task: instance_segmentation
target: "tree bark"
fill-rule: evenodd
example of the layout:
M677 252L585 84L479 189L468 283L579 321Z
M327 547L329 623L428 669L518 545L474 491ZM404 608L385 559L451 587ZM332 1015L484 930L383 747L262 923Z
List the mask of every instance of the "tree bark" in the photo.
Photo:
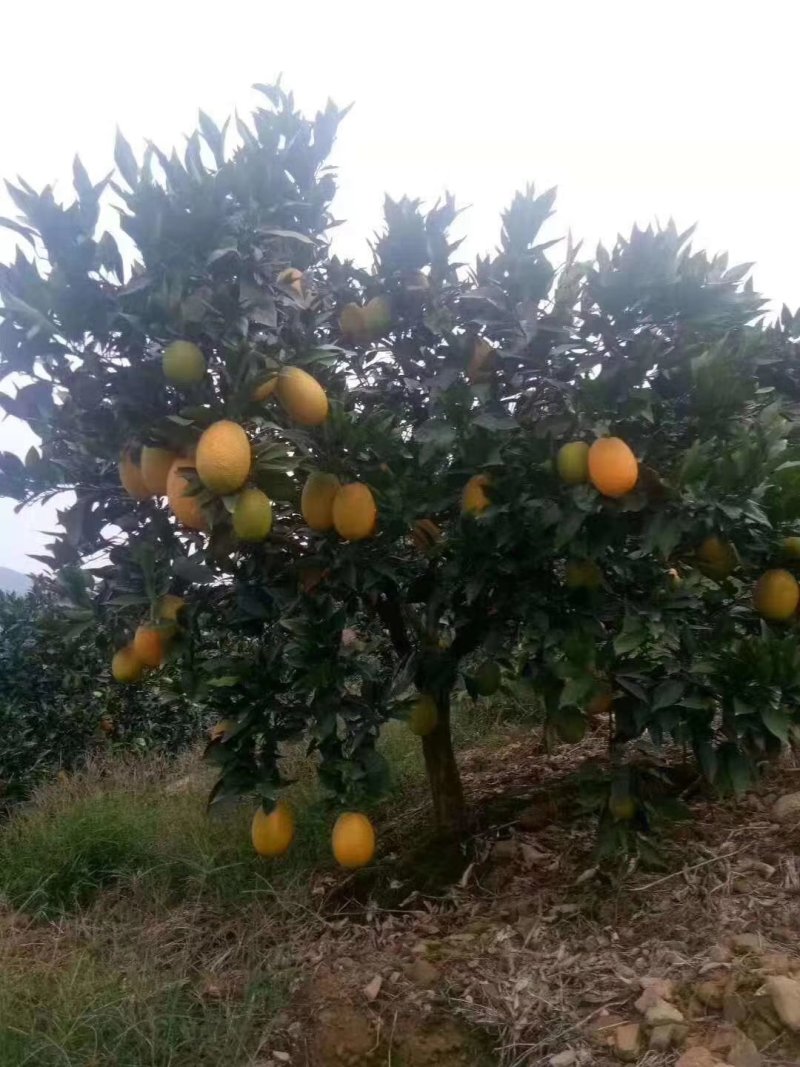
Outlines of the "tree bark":
M435 697L437 703L438 717L437 725L431 733L423 737L423 751L432 797L435 824L440 834L454 839L463 832L465 825L465 810L463 792L460 777L453 750L450 728L450 702L449 693L437 693Z

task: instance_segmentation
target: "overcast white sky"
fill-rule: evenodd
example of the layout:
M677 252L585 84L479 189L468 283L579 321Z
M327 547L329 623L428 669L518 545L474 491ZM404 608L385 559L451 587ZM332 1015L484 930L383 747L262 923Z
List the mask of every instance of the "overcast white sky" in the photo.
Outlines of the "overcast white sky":
M166 0L119 4L118 0L42 0L4 8L0 95L0 176L21 175L37 187L52 181L68 196L71 159L77 150L95 179L110 169L116 123L137 147L145 137L169 147L193 127L198 106L220 120L235 107L246 113L253 101L250 84L282 77L304 109L313 113L330 95L339 105L354 102L334 154L341 176L336 215L348 221L336 236L335 249L365 255L364 239L379 225L383 193L410 194L432 201L446 188L472 207L461 223L471 255L495 244L499 211L526 181L559 186L558 225L594 243L639 222L673 215L681 226L700 221L699 241L714 250L728 249L735 261L756 261L755 283L777 303L800 304L798 257L800 169L797 56L800 22L797 4L708 0L483 3L478 0L404 0L400 2L226 0L223 4ZM26 571L40 567L25 557L41 544L40 530L53 527L53 515L34 508L16 518L10 502L0 500L0 564ZM0 423L0 448L24 452L31 440L16 419ZM0 231L0 257L7 258L14 242ZM14 213L0 192L0 214Z

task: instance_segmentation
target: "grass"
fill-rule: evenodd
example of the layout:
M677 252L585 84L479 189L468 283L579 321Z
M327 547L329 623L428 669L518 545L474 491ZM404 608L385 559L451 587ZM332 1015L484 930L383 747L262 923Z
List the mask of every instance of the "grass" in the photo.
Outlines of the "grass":
M297 818L296 838L287 856L273 862L254 855L248 833L253 804L245 803L209 817L204 804L214 773L190 755L169 763L159 756L108 757L44 786L0 828L0 1066L7 1067L203 1067L225 1063L241 1067L261 1060L297 976L297 948L310 943L325 928L314 887L333 865L328 838L333 818L320 793L312 763L294 751L288 758L287 774L295 780L288 797ZM392 770L391 797L376 804L376 816L418 807L427 792L419 742L402 723L389 723L379 742ZM467 707L455 716L457 743L491 742L497 711Z

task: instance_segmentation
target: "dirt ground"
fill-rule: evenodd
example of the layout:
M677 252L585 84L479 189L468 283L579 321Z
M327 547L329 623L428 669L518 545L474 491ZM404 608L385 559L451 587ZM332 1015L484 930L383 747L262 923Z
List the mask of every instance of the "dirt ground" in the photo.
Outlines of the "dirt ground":
M465 755L465 782L473 810L481 812L483 825L456 855L445 856L427 837L425 804L382 827L383 857L376 867L342 883L323 877L315 888L324 928L303 950L302 975L281 1031L257 1067L287 1063L321 1067L386 1064L395 1067L456 1067L638 1063L650 1067L680 1063L681 1067L785 1067L800 1064L800 1035L782 1024L767 991L775 975L800 980L800 818L781 826L770 814L777 797L800 789L800 767L791 760L770 771L757 791L740 800L711 798L689 775L684 793L693 818L673 825L659 841L662 869L645 869L636 859L605 869L594 862L595 821L560 799L560 785L583 763L604 756L599 736L549 756L528 736L494 751L476 750Z

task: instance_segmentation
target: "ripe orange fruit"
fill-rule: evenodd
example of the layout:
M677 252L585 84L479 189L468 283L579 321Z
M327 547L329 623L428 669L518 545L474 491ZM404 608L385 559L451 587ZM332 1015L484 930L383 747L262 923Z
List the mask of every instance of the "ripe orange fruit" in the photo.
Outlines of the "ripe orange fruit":
M303 297L303 272L295 268L287 268L279 273L276 281L280 284L289 287L299 296Z
M362 483L355 482L341 486L334 497L332 511L333 523L338 535L347 540L359 540L367 538L373 534L377 520L377 510L374 498L370 489Z
M369 333L363 310L359 305L351 302L345 305L340 313L339 324L342 335L345 339L353 341L362 341L367 339Z
M556 456L556 469L562 481L571 486L586 483L589 479L589 445L581 440L562 445Z
M259 403L264 402L273 395L278 383L278 374L274 373L272 377L268 378L267 380L256 386L252 394L251 400Z
M280 801L268 815L261 807L254 814L251 826L251 838L254 849L261 856L272 857L281 855L287 851L294 837L295 827L294 818L290 809Z
M496 351L485 338L476 338L466 369L466 378L472 385L487 381L491 376L491 367L495 357Z
M264 540L268 535L272 526L272 505L267 495L257 488L249 488L244 490L239 494L233 513L233 525L234 531L239 539L246 542L258 542Z
M147 667L159 667L163 661L164 655L164 636L161 631L147 624L141 624L134 633L133 651L141 662Z
M736 552L732 545L715 535L711 535L704 540L697 550L696 555L700 570L708 576L722 581L735 569L737 562Z
M429 694L422 694L413 706L408 722L409 728L416 735L422 737L426 736L434 730L438 721L438 709L434 698Z
M348 812L340 815L333 828L332 837L332 848L334 856L339 864L347 869L355 869L365 866L372 860L375 850L375 835L373 827L369 819L361 813Z
M594 560L569 560L565 568L565 582L568 588L574 590L583 588L592 591L598 589L602 583L602 571Z
M162 366L163 372L168 381L178 386L198 383L204 379L206 368L205 358L199 347L194 343L182 340L171 342L164 351L162 357Z
M781 546L785 555L794 558L800 558L800 536L788 536L783 539Z
M250 442L244 429L237 423L230 420L221 420L214 423L203 432L198 443L195 462L198 475L203 484L211 491L220 495L225 495L233 493L240 489L247 479L251 465L251 449Z
M314 377L298 367L288 367L280 372L276 389L278 399L288 416L295 422L304 426L318 426L327 418L329 407L328 399L324 389Z
M301 494L301 513L307 525L313 530L319 532L325 532L333 527L333 501L340 487L339 479L335 475L322 472L312 472L307 479Z
M464 487L461 499L461 508L462 514L478 515L490 506L491 501L485 490L492 483L488 475L482 474L476 474L471 477Z
M755 610L765 619L771 621L785 621L792 617L800 600L800 587L791 573L783 569L771 569L761 575L754 587L753 600Z
M137 655L132 645L127 645L115 653L112 659L111 669L113 678L117 681L123 683L135 683L142 677L145 665Z
M146 500L152 495L145 482L139 466L133 460L129 451L124 451L121 456L118 465L120 481L123 487L130 497L138 501Z
M161 497L166 494L166 484L169 471L176 458L176 454L166 448L146 446L142 449L140 466L142 478L150 493Z
M378 339L386 334L391 324L391 309L388 299L383 296L376 296L369 300L363 309L362 316L366 331L370 338Z
M589 478L597 490L605 496L616 498L623 496L635 487L638 477L638 463L634 454L627 444L618 437L609 437L596 440L589 449L588 460Z
M179 457L173 464L170 470L167 481L167 494L169 506L177 521L188 528L203 531L208 529L208 523L196 495L188 496L184 494L192 487L182 471L186 469L194 469L192 463Z

